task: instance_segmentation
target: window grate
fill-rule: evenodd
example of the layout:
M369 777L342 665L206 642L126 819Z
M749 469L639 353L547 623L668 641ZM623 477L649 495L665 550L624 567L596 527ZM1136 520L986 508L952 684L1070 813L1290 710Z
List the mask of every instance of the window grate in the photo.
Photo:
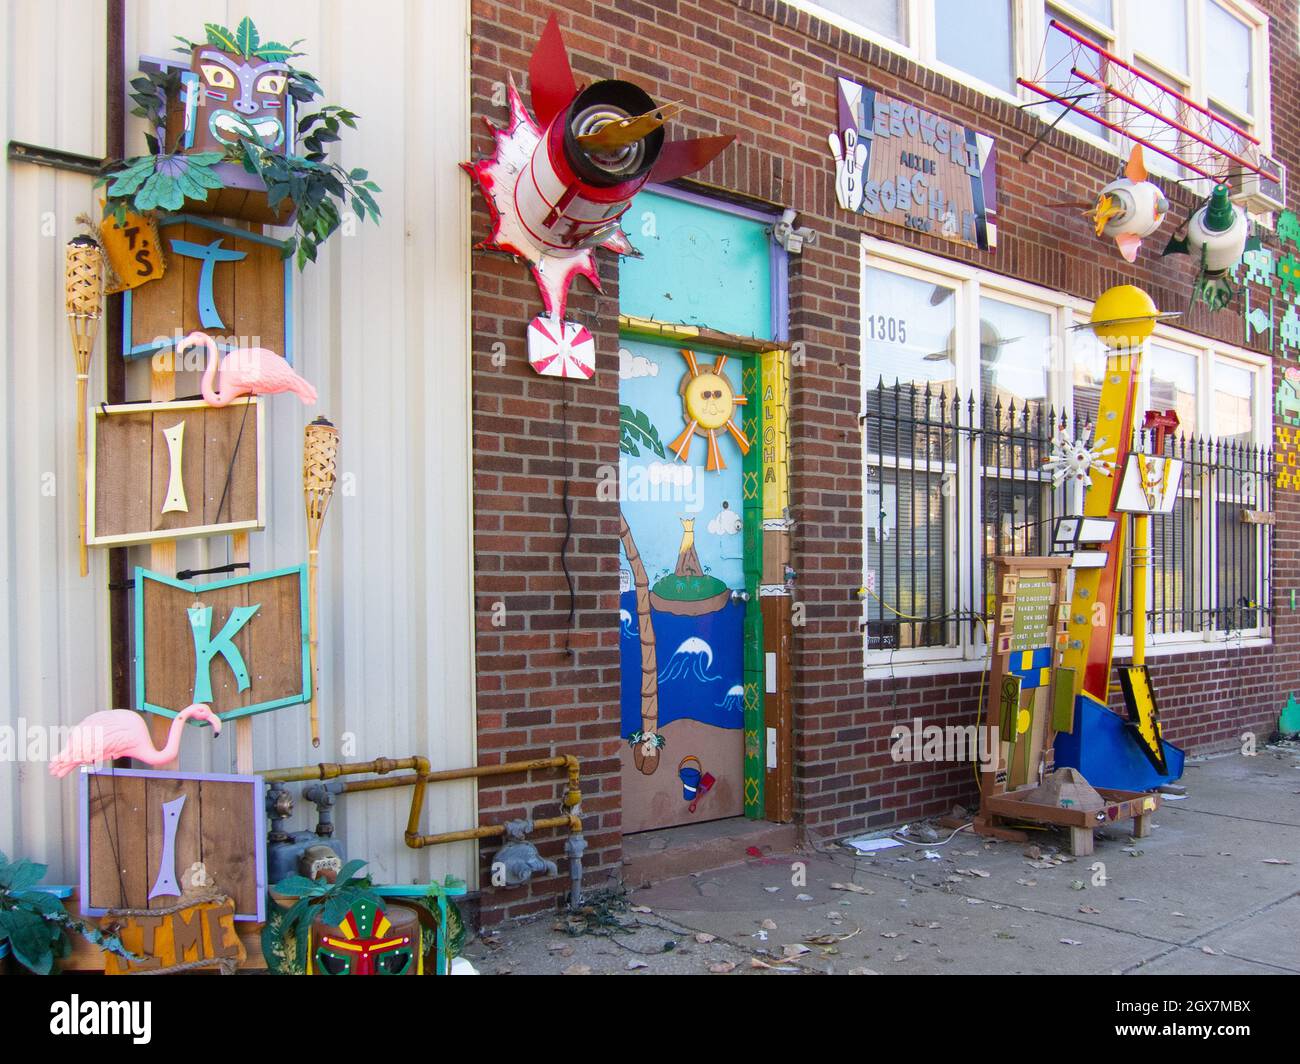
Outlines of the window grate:
M1066 486L1055 486L1044 467L1057 432L1091 437L1091 424L1043 402L961 397L949 385L881 382L867 393L863 411L865 568L864 625L870 652L977 645L994 609L993 559L997 556L1050 555L1055 521L1069 512ZM1265 628L1269 625L1268 582L1272 527L1245 521L1244 511L1271 511L1273 484L1272 455L1267 449L1238 439L1172 435L1165 439L1165 454L1184 463L1173 513L1151 518L1148 611L1149 632L1158 636L1216 633L1231 635ZM1132 635L1131 558L1124 558L1116 632ZM1147 434L1139 429L1131 444L1147 450Z

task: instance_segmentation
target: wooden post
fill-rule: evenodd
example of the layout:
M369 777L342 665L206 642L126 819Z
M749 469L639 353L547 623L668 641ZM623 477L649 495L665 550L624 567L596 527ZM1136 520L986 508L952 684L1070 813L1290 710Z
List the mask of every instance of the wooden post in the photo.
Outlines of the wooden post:
M65 259L65 305L74 353L76 376L77 467L79 548L80 576L88 576L88 561L86 539L86 406L91 358L103 311L104 281L103 249L92 238L81 236L68 243Z
M251 716L244 716L235 720L236 772L241 775L250 775L253 771L253 729ZM230 539L230 559L232 563L248 563L251 559L249 534L244 532L232 535Z
M155 355L151 363L150 402L168 402L175 399L175 352L166 352ZM177 549L175 541L156 542L150 546L150 569L173 577L176 572ZM172 720L160 714L148 714L148 719L151 736L156 747L165 746ZM156 767L161 770L175 771L179 766L179 757Z
M319 679L319 593L318 589L319 543L322 524L331 501L337 474L337 456L340 439L338 430L324 417L318 417L304 430L303 479L308 552L309 630L310 671L311 681L310 722L313 748L320 746L318 697Z

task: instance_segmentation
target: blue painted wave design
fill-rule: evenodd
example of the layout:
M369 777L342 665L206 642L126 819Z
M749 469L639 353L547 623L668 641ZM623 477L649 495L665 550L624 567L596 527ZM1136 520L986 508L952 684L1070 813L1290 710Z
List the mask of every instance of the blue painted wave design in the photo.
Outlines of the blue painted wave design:
M679 719L691 719L721 728L740 729L743 723L743 629L745 606L743 602L729 602L719 610L703 616L689 617L652 610L651 620L655 632L659 670L659 727ZM625 738L642 727L640 698L641 664L639 637L635 620L635 591L624 592L620 600L621 704L622 734Z

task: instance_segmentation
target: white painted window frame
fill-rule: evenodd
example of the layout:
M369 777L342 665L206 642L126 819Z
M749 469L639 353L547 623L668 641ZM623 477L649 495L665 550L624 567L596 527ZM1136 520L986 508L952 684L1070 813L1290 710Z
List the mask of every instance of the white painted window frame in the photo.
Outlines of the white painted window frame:
M937 60L934 0L900 0L905 6L909 42L904 44L854 23L852 19L821 7L815 0L785 0L790 5L933 70L958 83L1017 106L1041 99L1037 95L1014 84L1010 92ZM1211 0L1251 29L1253 74L1251 92L1252 114L1246 115L1215 101L1261 142L1261 150L1272 155L1268 15L1249 0ZM1036 72L1048 24L1043 0L1011 0L1013 76L1032 77ZM1068 17L1110 41L1109 50L1130 63L1137 58L1163 71L1163 66L1136 48L1129 25L1127 4L1120 0L1114 2L1114 26L1106 27L1078 10L1067 0L1045 0ZM1203 0L1185 0L1188 14L1188 71L1167 73L1171 80L1189 85L1189 98L1206 107L1210 102L1203 72ZM1123 159L1128 155L1131 143L1098 127L1095 131L1064 124L1060 128ZM1176 177L1172 163L1148 152L1149 169ZM1043 107L1033 107L1027 113L1038 113Z
M867 306L867 268L871 267L929 282L950 285L956 289L956 387L963 398L973 393L978 405L980 386L978 345L981 295L1049 313L1053 322L1053 348L1057 354L1049 376L1049 403L1058 410L1073 407L1074 347L1069 343L1070 327L1086 322L1092 306L1089 301L873 237L861 237L860 308ZM1172 348L1194 355L1198 359L1197 394L1199 432L1213 438L1213 372L1219 358L1250 370L1255 376L1252 445L1272 445L1271 360L1266 356L1159 323L1152 338ZM865 676L937 674L981 667L987 653L983 640L960 621L955 645L897 650L867 650L867 598L864 593L862 640ZM1148 656L1271 644L1271 629L1265 626L1249 630L1148 634ZM972 538L981 530L981 495L974 490L968 449L958 448L958 500L944 521L955 522L952 539L957 545L958 559L972 565L977 552ZM966 573L955 567L945 574L947 611L969 612L973 604L962 599L969 585ZM1263 602L1268 602L1270 580L1264 548L1267 526L1256 526L1258 568L1257 581ZM1138 409L1147 409L1150 370L1146 368L1139 386ZM1131 636L1115 636L1115 656L1131 653ZM868 342L865 312L860 315L860 359L864 358ZM859 409L864 410L869 376L863 366ZM865 524L867 453L863 439L863 519ZM1213 523L1207 507L1207 553L1211 561ZM907 460L885 460L886 467L907 469ZM862 583L866 584L866 553L864 540ZM1211 602L1215 592L1211 573Z

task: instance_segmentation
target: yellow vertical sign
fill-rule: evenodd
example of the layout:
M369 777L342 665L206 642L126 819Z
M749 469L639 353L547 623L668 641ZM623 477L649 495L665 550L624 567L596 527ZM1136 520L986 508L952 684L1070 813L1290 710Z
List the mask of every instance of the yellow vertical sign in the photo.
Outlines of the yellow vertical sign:
M789 505L789 448L788 423L789 373L789 352L785 350L772 350L761 354L761 386L760 439L764 488L763 520L778 520L786 517Z

